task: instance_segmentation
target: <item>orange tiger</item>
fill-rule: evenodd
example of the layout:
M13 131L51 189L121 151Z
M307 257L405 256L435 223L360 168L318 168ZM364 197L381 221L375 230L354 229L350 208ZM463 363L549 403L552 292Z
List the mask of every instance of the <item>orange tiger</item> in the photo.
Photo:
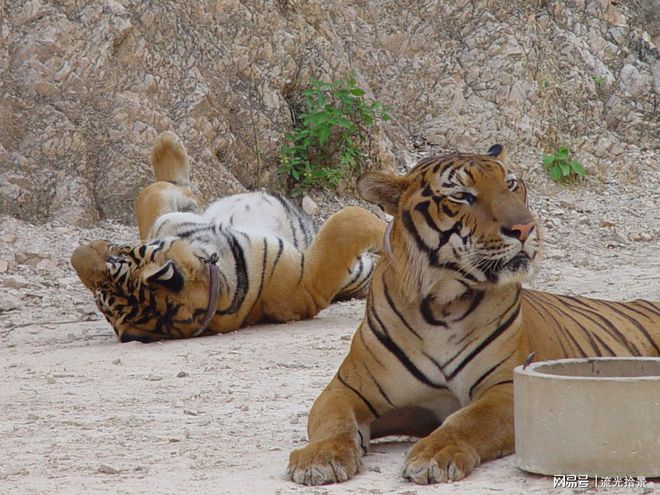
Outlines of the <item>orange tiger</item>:
M72 263L84 285L93 293L98 306L122 342L185 338L231 331L263 321L282 322L313 317L334 300L363 296L372 274L374 260L368 252L381 250L385 222L362 208L348 207L333 215L317 230L312 220L281 195L275 193L255 192L224 197L197 213L197 202L190 188L188 154L174 133L164 133L155 142L151 160L157 181L141 191L136 200L136 214L142 243L135 245L118 245L102 240L78 247L72 255Z
M552 294L523 288L521 284L532 276L539 259L541 239L538 223L527 206L525 185L500 161L502 146L494 145L487 155L457 153L424 159L404 177L369 172L358 181L358 189L365 199L381 206L394 217L386 232L383 255L376 267L367 298L365 317L352 339L349 352L334 377L314 403L308 421L309 445L290 454L287 477L301 484L314 485L345 481L358 472L360 456L366 453L370 439L398 433L422 437L410 450L404 463L403 476L419 484L458 481L470 473L479 463L514 452L512 371L533 351L537 360L592 356L658 356L660 343L660 303L644 301L622 303Z

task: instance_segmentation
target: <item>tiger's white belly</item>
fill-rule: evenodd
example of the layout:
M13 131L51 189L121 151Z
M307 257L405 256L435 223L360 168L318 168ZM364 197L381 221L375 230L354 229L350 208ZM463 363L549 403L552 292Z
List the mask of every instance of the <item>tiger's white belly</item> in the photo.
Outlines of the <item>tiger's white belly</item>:
M156 239L178 235L182 229L203 225L212 225L227 228L250 235L271 236L277 237L303 251L308 248L316 231L313 221L302 213L282 197L263 192L253 192L228 196L210 204L205 211L198 214L179 212L165 214L157 219L152 230L152 237Z

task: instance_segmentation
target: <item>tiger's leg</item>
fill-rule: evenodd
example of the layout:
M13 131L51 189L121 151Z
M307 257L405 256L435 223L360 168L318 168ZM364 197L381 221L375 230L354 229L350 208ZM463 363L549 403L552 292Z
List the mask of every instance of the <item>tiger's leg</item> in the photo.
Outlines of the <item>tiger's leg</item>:
M377 262L378 258L374 253L367 252L357 258L350 270L349 274L340 290L333 299L333 302L347 300L355 298L363 298L367 295L369 288L372 274Z
M381 251L386 222L364 209L357 207L346 207L328 219L320 229L305 255L304 287L311 295L319 309L325 308L340 291L346 282L352 268L362 254L369 250Z
M338 381L336 376L316 400L310 412L308 423L309 444L302 449L293 451L290 455L287 471L288 478L298 483L309 485L319 485L346 481L357 473L359 466L359 457L366 452L369 440L368 424L374 419L373 413L357 394Z
M419 484L427 484L460 480L470 473L480 462L493 459L513 453L514 449L513 398L513 386L509 383L495 386L489 389L478 399L449 416L442 425L431 434L417 442L408 453L404 466L403 476Z
M157 218L167 213L196 211L198 205L196 199L190 188L190 181L189 174L190 170L189 161L186 149L174 134L166 131L155 140L151 157L152 164L157 182L145 187L138 193L135 203L135 212L141 241L149 240L152 227Z

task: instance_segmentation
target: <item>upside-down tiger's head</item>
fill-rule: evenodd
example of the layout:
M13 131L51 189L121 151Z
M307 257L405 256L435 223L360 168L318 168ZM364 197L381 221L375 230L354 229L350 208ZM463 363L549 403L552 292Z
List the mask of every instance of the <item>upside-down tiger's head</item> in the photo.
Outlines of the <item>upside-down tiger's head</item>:
M494 145L486 155L457 153L423 159L405 176L394 176L375 172L366 174L358 180L358 189L364 199L379 205L395 218L384 244L393 258L404 264L410 278L414 279L411 290L429 291L439 283L451 280L455 286L451 291L458 293L472 287L520 282L529 278L534 270L540 247L539 228L526 203L526 187L501 163L502 146Z
M210 278L208 265L203 258L194 253L189 243L181 239L171 238L133 246L111 244L105 241L97 241L78 247L73 253L71 261L84 285L94 293L96 303L122 342L135 340L150 341L191 336L201 328L209 303Z

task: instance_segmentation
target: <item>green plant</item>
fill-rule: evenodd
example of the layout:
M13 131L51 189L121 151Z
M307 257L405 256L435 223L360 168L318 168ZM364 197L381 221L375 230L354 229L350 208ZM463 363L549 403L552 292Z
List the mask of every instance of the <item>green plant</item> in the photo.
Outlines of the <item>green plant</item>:
M277 172L287 175L293 184L292 194L297 196L313 186L323 186L336 188L347 174L360 172L363 162L367 157L368 130L379 120L386 121L391 119L384 106L377 101L367 101L364 90L357 86L355 79L351 77L332 82L312 80L310 86L302 92L302 102L297 112L294 112L294 131L285 135L285 141L280 150L280 165Z
M605 83L606 81L604 77L599 75L595 75L597 76L593 76L593 79L597 88L601 88Z
M554 154L543 156L543 164L550 176L555 182L563 179L572 178L576 176L586 176L586 172L582 165L574 158L569 160L570 153L568 147L564 146L560 146Z

